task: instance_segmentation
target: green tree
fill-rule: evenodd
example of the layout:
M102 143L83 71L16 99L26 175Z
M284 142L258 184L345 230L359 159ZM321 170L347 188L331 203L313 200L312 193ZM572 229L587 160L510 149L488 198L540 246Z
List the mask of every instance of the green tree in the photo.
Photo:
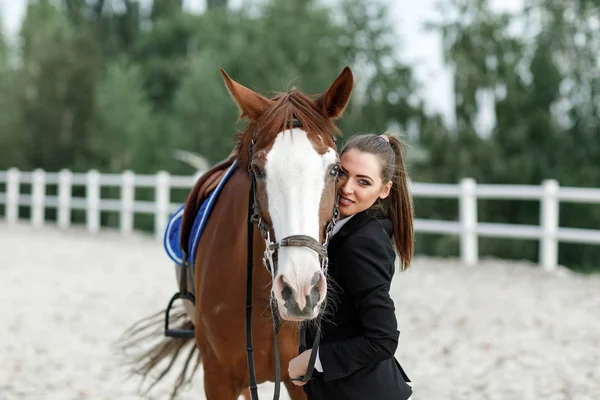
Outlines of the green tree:
M154 21L161 18L167 18L172 17L182 12L183 0L153 0L152 5L151 14L151 20Z
M98 73L101 67L98 62L98 48L88 30L75 30L62 10L54 6L50 1L40 1L29 4L21 30L20 57L21 67L19 73L22 79L21 111L24 123L23 135L28 144L28 158L31 166L54 170L62 168L75 168L85 162L87 154L85 147L86 126L93 109L93 94Z
M202 21L200 17L184 13L174 13L163 17L158 15L152 23L151 28L141 33L132 52L134 61L141 67L145 82L145 88L152 102L154 108L158 111L166 111L170 109L176 92L179 87L182 78L187 74L188 64L188 51L198 45L193 39L194 31L198 29L197 24Z
M326 8L314 1L291 1L275 0L263 4L251 13L245 9L225 13L209 11L187 25L192 33L187 37L188 51L179 50L177 72L189 68L189 75L180 83L173 107L170 137L175 138L174 146L193 146L191 150L208 155L213 163L229 153L235 125L236 111L228 98L218 73L218 67L224 67L233 78L258 91L283 91L296 87L308 94L318 94L327 88L333 76L346 65L354 66L361 60L369 60L364 67L370 73L363 75L357 74L357 87L350 106L339 124L347 136L362 131L382 132L393 126L406 127L418 114L418 106L410 106L410 92L415 86L410 68L402 64L393 54L394 37L389 23L383 18L385 8L369 6L364 2L354 0L344 3L342 19L334 17L336 11ZM197 132L194 139L183 140L191 129ZM364 40L359 41L357 31L363 32ZM160 28L167 32L168 20ZM380 18L379 23L373 23L373 18ZM144 41L153 46L157 41ZM180 126L187 127L187 131L181 130ZM368 10L373 14L363 15Z
M234 127L234 121L236 120L237 110L223 86L219 70L220 62L218 55L211 51L207 50L196 55L192 60L189 74L185 77L174 101L173 112L168 131L169 135L171 154L177 149L183 149L195 152L207 157L210 162L214 163L225 157L233 149ZM183 168L183 164L175 170L187 173L192 171L188 168Z
M592 185L598 181L597 168L598 135L594 91L598 86L598 62L592 48L600 39L597 29L592 29L593 21L600 16L590 2L570 3L531 1L522 16L492 12L487 0L448 3L443 15L456 15L455 19L445 21L435 27L443 34L445 62L454 69L457 128L437 139L430 132L424 138L432 157L429 169L442 165L445 172L440 172L444 179L455 181L464 176L471 176L484 183L540 184L542 180L554 178L564 185ZM539 225L539 204L534 202L502 201L479 201L479 217L481 221ZM481 239L480 252L506 258L522 258L537 259L537 243L533 241ZM477 130L477 119L481 110L480 97L484 92L492 95L496 123L488 137ZM567 206L561 208L561 222L587 227L600 217L597 211ZM578 246L561 253L561 262L571 266L588 264ZM456 218L456 204L441 208L449 218ZM528 28L539 27L537 32L527 29L519 34L514 33L515 21Z
M90 125L89 148L94 157L94 165L103 171L120 172L126 169L131 169L138 173L156 173L162 166L161 139L156 118L153 114L151 106L144 91L143 80L139 67L123 61L115 61L108 65L104 77L98 86L95 98L95 113Z
M206 0L207 9L211 10L212 9L226 9L227 7L228 1L226 0Z
M410 124L423 119L422 104L415 94L418 87L410 66L402 62L399 57L402 41L394 32L392 21L388 19L388 7L384 3L359 0L343 0L335 11L340 14L340 25L342 32L337 41L341 49L335 56L343 58L345 62L354 67L356 76L356 86L348 109L341 123L345 131L353 133L368 132L383 132L389 129L398 130L402 132L409 130ZM332 32L332 39L336 37Z
M21 106L22 94L19 89L21 76L13 66L11 60L13 55L3 36L0 36L0 111L0 153L0 169L7 169L12 167L25 168L30 168L27 159L27 142L24 133L24 126Z

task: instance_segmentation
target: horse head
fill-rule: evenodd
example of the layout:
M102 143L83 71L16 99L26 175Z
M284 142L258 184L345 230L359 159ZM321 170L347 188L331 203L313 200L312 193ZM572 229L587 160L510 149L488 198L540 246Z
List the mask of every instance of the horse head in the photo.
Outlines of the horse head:
M240 118L246 118L249 122L246 130L238 136L236 145L239 167L248 168L255 193L268 252L270 242L274 253L272 292L277 302L280 314L284 319L299 321L316 318L327 293L326 268L326 250L323 246L329 233L337 201L336 182L339 161L334 138L340 133L332 121L341 115L349 100L353 86L353 74L347 66L329 88L314 100L296 90L267 98L232 80L225 71L221 70L227 88L240 109Z

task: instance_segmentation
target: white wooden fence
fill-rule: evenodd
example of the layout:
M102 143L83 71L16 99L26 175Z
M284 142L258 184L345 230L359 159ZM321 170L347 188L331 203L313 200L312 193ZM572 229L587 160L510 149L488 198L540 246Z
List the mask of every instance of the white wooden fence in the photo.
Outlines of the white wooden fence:
M553 180L546 181L540 186L514 185L478 185L473 179L465 178L458 185L449 184L411 183L411 190L414 198L453 198L459 200L459 221L447 221L424 219L415 219L415 231L420 232L458 235L460 239L460 252L463 263L474 266L478 260L478 237L515 238L540 240L540 263L547 271L557 267L559 241L600 245L600 230L559 227L559 202L600 203L600 189L563 187ZM8 224L16 223L19 219L19 206L31 207L31 222L36 228L45 224L45 208L57 208L57 221L59 228L68 229L71 223L71 210L85 210L87 230L93 233L100 230L100 211L119 212L119 229L124 235L133 232L133 217L135 213L154 214L154 229L157 238L161 238L169 216L181 205L171 202L171 189L190 189L198 176L173 176L163 172L153 175L136 175L129 171L119 174L102 174L93 170L86 173L73 173L67 170L51 173L40 170L26 172L13 169L0 172L0 187L5 186L4 192L0 191L0 205L5 204L4 216ZM503 224L478 222L477 213L477 199L535 200L540 201L540 225ZM135 188L152 188L155 192L154 201L135 200ZM120 199L101 199L100 187L120 187ZM84 198L72 197L73 186L86 187ZM57 196L46 196L46 188L49 184L57 186ZM20 193L22 184L31 186L31 194Z

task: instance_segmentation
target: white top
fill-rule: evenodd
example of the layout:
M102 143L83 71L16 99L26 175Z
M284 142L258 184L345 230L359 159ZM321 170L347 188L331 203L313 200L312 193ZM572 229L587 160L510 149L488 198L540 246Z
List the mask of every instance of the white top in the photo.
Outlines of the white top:
M332 236L336 234L342 227L344 225L354 216L352 214L351 216L347 217L336 222L336 223L332 231Z

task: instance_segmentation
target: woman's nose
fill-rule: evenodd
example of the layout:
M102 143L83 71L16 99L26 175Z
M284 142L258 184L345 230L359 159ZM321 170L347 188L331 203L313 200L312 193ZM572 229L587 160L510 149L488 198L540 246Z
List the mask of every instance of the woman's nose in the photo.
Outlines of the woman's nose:
M350 180L345 180L347 181L343 183L341 187L342 193L347 194L351 194L353 190L353 186Z

